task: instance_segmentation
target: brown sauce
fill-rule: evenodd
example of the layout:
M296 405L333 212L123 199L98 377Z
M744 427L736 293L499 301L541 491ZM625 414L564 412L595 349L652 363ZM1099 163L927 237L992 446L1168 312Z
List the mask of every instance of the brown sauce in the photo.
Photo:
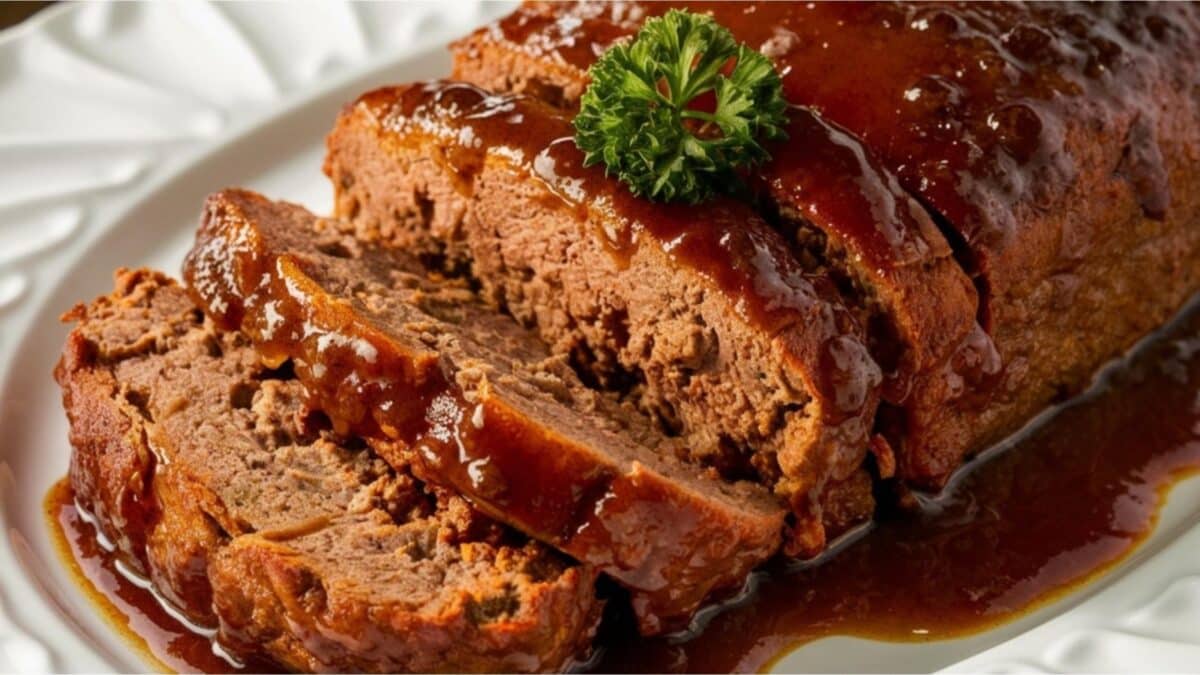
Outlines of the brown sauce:
M749 176L766 184L772 198L778 203L795 209L797 215L852 244L864 267L879 269L881 276L903 266L918 264L950 254L949 249L930 218L918 204L904 193L894 175L884 170L853 135L824 119L811 108L794 107L789 110L788 140L770 147L774 159L762 167L759 176ZM792 148L804 148L802 153Z
M630 621L612 616L601 635L602 652L593 667L600 671L743 671L763 668L790 649L824 636L849 635L889 641L925 642L964 636L1004 623L1095 578L1126 557L1152 531L1169 486L1200 468L1200 309L1194 309L1127 362L1111 370L1091 392L1067 404L1042 423L965 471L940 499L926 500L919 513L886 515L870 531L820 563L790 570L780 562L759 573L755 591L743 602L713 617L696 640L636 639ZM46 513L64 559L105 617L154 668L212 672L234 669L213 653L209 637L191 632L165 611L152 594L132 582L117 569L114 557L97 543L94 528L80 515L64 479L46 495Z
M57 550L74 578L105 620L147 663L151 670L185 672L225 672L238 669L232 663L216 653L210 635L196 630L182 622L145 586L146 580L124 568L115 552L101 544L90 518L77 507L69 479L63 478L49 490L44 500L44 513ZM257 672L278 670L271 663L255 662L245 666Z

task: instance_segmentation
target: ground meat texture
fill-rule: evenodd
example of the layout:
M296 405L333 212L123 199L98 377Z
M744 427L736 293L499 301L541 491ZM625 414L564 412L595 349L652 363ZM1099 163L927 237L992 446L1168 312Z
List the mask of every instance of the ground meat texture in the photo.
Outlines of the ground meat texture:
M810 107L845 132L932 214L977 290L977 323L963 339L939 356L944 362L913 381L912 398L898 410L891 396L878 422L896 454L899 473L911 483L938 488L968 456L1016 430L1045 406L1085 387L1096 369L1170 316L1200 285L1200 178L1200 101L1194 85L1200 75L1200 12L1195 4L943 3L634 3L530 4L455 44L455 77L496 91L524 91L570 108L587 85L586 69L613 41L630 37L646 18L678 5L705 12L779 65L788 102ZM788 159L806 158L809 137L794 134L759 177L777 184L768 193L771 210L792 216L794 193L812 190L811 177L788 172ZM863 280L863 296L886 301L904 279L882 279L866 265L850 265L850 276ZM910 298L909 316L918 318L952 289L929 270L920 274L931 285ZM839 242L847 222L812 222L832 242ZM915 331L905 349L931 349L938 343ZM894 326L904 329L905 307L893 304Z
M302 404L302 385L286 371L267 368L245 337L215 329L177 284L153 271L119 271L114 292L66 314L75 323L55 375L63 389L74 449L70 476L80 504L96 516L101 532L119 544L124 558L150 578L167 599L197 623L219 626L219 640L235 654L268 656L289 669L369 671L534 671L562 669L587 653L602 609L594 588L596 572L479 515L459 497L429 490L403 468L390 466L357 441L342 440Z
M681 437L691 457L732 477L751 477L768 486L792 506L794 527L786 549L794 555L819 553L828 537L821 514L821 495L826 481L842 481L862 467L881 381L880 370L866 351L864 328L823 271L806 269L781 236L745 206L726 198L700 207L655 204L634 198L599 167L585 168L570 138L571 123L555 109L532 99L495 96L468 85L438 82L375 90L346 109L328 139L326 169L337 189L337 212L354 224L360 237L400 249L420 251L452 270L468 270L488 301L533 328L597 385L625 391L669 433Z
M404 466L411 462L420 477L459 491L488 514L597 567L628 588L643 631L650 634L682 625L711 593L740 588L749 570L779 549L784 527L784 509L770 493L754 482L725 482L711 470L683 461L685 445L656 431L645 416L614 398L584 387L562 355L553 354L535 334L481 302L462 282L430 275L409 254L360 241L347 224L317 217L294 205L271 201L248 191L228 190L211 196L196 243L185 264L185 275L201 305L224 325L243 329L268 361L291 357L314 402L339 429L375 438L379 454Z

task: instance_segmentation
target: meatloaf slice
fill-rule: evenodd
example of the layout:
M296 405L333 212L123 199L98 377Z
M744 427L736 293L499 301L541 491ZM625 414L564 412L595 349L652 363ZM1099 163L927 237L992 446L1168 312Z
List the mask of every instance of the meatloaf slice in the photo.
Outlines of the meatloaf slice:
M943 380L949 398L940 426L925 434L910 428L892 434L905 476L913 482L939 486L966 456L1015 430L1045 405L1084 386L1096 368L1163 321L1200 286L1200 101L1194 84L1200 77L1200 9L1195 3L968 3L630 3L530 3L455 45L455 77L499 91L526 91L569 106L586 86L586 70L612 42L630 37L647 17L679 5L710 14L738 38L772 58L779 67L789 102L811 107L858 138L936 218L979 291L979 330ZM803 154L809 149L794 138L778 156ZM990 357L989 335L1000 359Z
M772 223L786 235L798 254L826 267L847 295L860 299L863 323L868 327L869 347L885 376L876 429L898 452L898 473L911 478L915 449L957 443L976 421L972 405L963 406L964 380L981 387L994 382L1000 361L991 340L975 319L979 299L973 284L954 258L952 249L927 213L851 134L807 108L794 107L789 110L788 140L769 149L775 157L748 177Z
M570 140L571 122L550 106L529 98L494 96L469 85L433 82L381 89L365 95L344 111L329 138L325 170L335 183L337 212L356 225L360 236L441 259L451 269L468 267L490 301L538 331L556 352L573 354L573 364L606 385L630 377L635 401L685 440L694 458L733 476L753 476L789 502L796 517L787 552L809 556L823 549L828 533L822 522L823 504L843 500L848 489L861 497L867 484L861 474L881 377L864 344L864 330L825 274L804 269L781 237L747 207L727 199L696 208L637 200L598 167L582 168L582 155ZM870 495L854 502L869 508L850 521L869 516ZM834 531L845 524L827 522Z
M269 362L291 357L314 402L341 428L374 436L381 454L400 463L414 462L422 477L457 489L486 513L594 565L630 588L643 631L653 634L686 619L712 591L740 587L750 569L778 550L785 512L770 493L752 482L727 483L709 471L678 460L684 446L653 431L646 417L584 387L562 357L552 355L538 337L483 304L460 282L429 278L414 259L398 251L363 244L338 223L246 191L230 190L210 196L196 244L185 263L186 277L201 305L223 325L242 328Z
M461 498L429 492L404 469L393 469L358 442L341 441L301 405L302 386L286 369L268 370L245 338L216 330L178 285L156 272L119 271L114 292L65 315L76 323L55 373L71 425L71 480L80 504L96 516L101 531L118 544L125 560L150 577L166 598L201 625L219 624L219 641L238 654L267 655L289 669L371 671L524 671L561 669L588 649L601 609L594 590L595 572L476 514Z

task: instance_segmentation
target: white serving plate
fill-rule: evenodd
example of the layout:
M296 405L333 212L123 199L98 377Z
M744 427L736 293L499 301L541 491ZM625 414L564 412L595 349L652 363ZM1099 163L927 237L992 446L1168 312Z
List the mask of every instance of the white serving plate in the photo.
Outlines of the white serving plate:
M199 2L164 2L155 4L71 5L51 9L0 36L0 430L0 672L139 671L150 667L103 621L58 559L40 507L46 491L65 471L69 454L66 425L51 372L67 330L56 321L60 311L111 289L111 271L120 266L152 265L176 274L192 234L205 193L238 184L328 212L331 192L320 170L324 135L341 105L374 85L444 76L450 64L443 44L510 9L511 5L456 2L357 5L352 3L211 5ZM1135 553L1097 582L1004 626L963 639L923 644L832 638L811 643L776 662L780 671L808 671L1190 671L1200 669L1200 482L1189 480L1174 489L1157 529Z

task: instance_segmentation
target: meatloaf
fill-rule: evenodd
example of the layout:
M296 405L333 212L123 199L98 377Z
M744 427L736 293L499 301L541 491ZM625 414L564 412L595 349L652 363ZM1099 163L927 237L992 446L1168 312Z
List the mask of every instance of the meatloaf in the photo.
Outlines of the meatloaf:
M805 269L782 237L746 206L725 198L698 208L637 200L598 167L586 168L571 136L571 121L556 109L530 98L491 95L470 85L434 82L374 90L345 109L329 139L325 170L335 184L337 213L356 225L360 237L423 252L450 270L467 268L492 303L538 331L556 352L573 354L573 364L599 384L624 389L669 432L685 440L692 457L732 477L750 477L769 486L790 505L793 514L788 553L810 555L820 552L828 538L871 513L870 482L862 468L881 381L880 370L866 350L864 328L822 269Z
M185 275L200 305L224 327L242 329L269 362L291 357L314 402L341 429L380 438L379 453L405 466L411 459L420 476L463 493L484 512L601 569L629 588L642 630L651 634L684 623L710 592L741 588L749 570L779 549L785 511L768 491L750 482L724 482L710 470L679 461L687 449L678 441L655 432L645 416L583 386L561 356L553 355L536 335L481 303L461 282L432 279L413 258L393 249L363 244L345 225L247 191L229 190L210 196L196 243L185 263Z
M912 429L912 419L880 419L901 460L901 472L912 482L937 487L966 456L1014 430L1047 404L1084 386L1095 368L1164 320L1200 285L1200 88L1200 10L1195 3L1162 4L944 3L531 3L455 45L455 77L499 91L526 91L568 108L587 84L586 69L609 44L632 35L646 17L682 4L707 13L778 64L789 102L811 108L858 139L933 216L978 291L978 325L955 367L944 372L945 415L933 430ZM774 209L786 211L790 177L769 167L763 173L785 183L768 192ZM774 151L780 159L809 152L799 135ZM827 223L812 223L833 240ZM1000 359L992 358L989 337Z
M149 577L168 600L200 625L219 625L219 641L237 654L267 655L289 669L369 671L529 671L562 669L588 650L599 617L594 568L570 562L557 553L479 515L459 497L428 490L406 470L388 466L357 441L343 440L301 405L302 387L285 366L269 370L245 338L215 329L178 285L155 272L119 271L114 292L65 315L76 323L55 373L62 388L74 447L70 475L79 503L96 516L100 529L118 545L125 561Z

